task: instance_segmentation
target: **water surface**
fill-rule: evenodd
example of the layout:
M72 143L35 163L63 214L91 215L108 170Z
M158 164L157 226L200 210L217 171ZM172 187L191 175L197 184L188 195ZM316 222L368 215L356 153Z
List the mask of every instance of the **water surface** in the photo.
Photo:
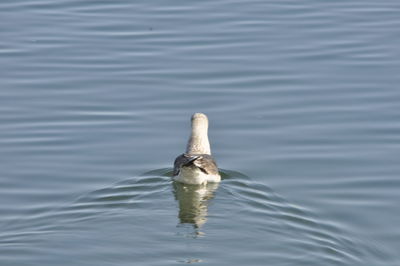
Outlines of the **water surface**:
M41 0L13 1L5 0L0 3L0 206L0 265L174 265L185 263L214 265L400 265L400 235L399 231L400 171L400 92L398 88L400 63L400 4L396 1L341 1L337 2L305 1L134 1L53 1ZM209 117L212 149L225 178L217 187L187 187L172 183L168 175L175 157L183 152L189 132L189 118L193 112L205 112Z

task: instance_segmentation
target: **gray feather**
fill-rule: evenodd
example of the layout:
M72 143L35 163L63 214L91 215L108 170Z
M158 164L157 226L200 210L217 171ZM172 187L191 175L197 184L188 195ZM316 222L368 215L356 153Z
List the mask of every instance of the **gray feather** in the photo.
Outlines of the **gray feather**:
M196 167L206 174L218 174L218 168L215 161L214 160L211 155L205 154L183 154L175 158L173 175L175 176L179 174L181 168L184 167Z

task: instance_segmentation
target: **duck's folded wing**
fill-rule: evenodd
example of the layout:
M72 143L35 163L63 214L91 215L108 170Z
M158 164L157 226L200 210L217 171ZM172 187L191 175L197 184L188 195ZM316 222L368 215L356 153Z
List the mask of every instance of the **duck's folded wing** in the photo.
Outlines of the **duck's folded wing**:
M203 154L193 161L193 164L199 168L200 170L206 174L213 175L218 175L219 171L216 163L212 156L211 156L207 154Z
M176 158L174 163L174 167L173 174L174 176L178 175L181 167L184 166L188 166L194 162L192 161L194 161L200 157L202 156L198 155L194 155L182 154Z
M184 166L188 166L193 165L197 167L203 172L206 174L218 174L218 168L212 156L205 154L197 155L193 155L183 154L179 156L175 159L174 165L174 169L173 174L174 176L178 175L181 167Z

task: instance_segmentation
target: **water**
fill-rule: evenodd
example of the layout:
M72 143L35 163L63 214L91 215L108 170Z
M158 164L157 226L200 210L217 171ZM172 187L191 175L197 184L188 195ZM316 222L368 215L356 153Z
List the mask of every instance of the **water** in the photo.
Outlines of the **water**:
M0 265L176 265L190 263L207 265L400 265L399 203L400 199L400 92L398 88L400 64L400 4L396 1L225 1L107 1L48 1L44 0L10 1L0 2L0 214ZM209 115L211 146L224 177L220 185L204 187L184 186L172 183L169 176L174 158L184 151L189 132L189 118L193 112L203 112Z

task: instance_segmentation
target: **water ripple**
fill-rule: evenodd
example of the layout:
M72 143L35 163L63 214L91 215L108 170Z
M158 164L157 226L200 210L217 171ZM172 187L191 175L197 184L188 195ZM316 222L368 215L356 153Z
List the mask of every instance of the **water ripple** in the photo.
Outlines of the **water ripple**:
M355 265L367 260L372 261L383 256L376 250L371 250L371 245L367 246L341 229L340 225L322 220L309 209L289 203L265 185L258 184L241 174L233 171L223 171L224 180L211 210L205 204L202 208L207 208L199 213L192 215L206 215L211 225L217 220L225 219L222 223L230 230L244 224L248 225L239 234L246 239L250 237L263 238L275 235L275 243L270 243L275 249L279 246L285 245L285 253L280 253L282 261L301 263L324 260L329 265L339 263L343 265ZM127 210L136 210L132 218L140 220L142 215L158 216L163 217L168 213L155 207L169 201L165 197L169 195L170 185L169 177L161 176L154 176L155 173L170 175L170 169L160 169L148 173L139 179L132 179L120 182L113 186L91 192L78 198L75 202L58 209L42 209L9 225L5 233L3 229L1 245L11 251L23 247L29 243L34 243L38 245L45 240L44 235L61 234L82 230L91 224L98 222L110 215L122 217L133 213ZM278 254L265 251L268 246L256 245L257 248L246 254L240 254L240 260L263 257L266 261ZM223 236L223 232L213 233L217 236L207 236L213 239L218 236L223 243L230 234ZM225 243L224 250L237 249L236 244ZM207 222L202 230L207 234L208 230L212 231L212 225L208 229ZM156 238L147 240L156 241L162 241L155 236L151 236ZM200 238L199 231L192 239ZM305 257L301 254L310 252L310 256ZM184 205L179 204L179 208L183 211ZM232 255L231 259L237 259L237 255ZM230 219L225 215L228 210ZM147 214L142 211L146 210Z

